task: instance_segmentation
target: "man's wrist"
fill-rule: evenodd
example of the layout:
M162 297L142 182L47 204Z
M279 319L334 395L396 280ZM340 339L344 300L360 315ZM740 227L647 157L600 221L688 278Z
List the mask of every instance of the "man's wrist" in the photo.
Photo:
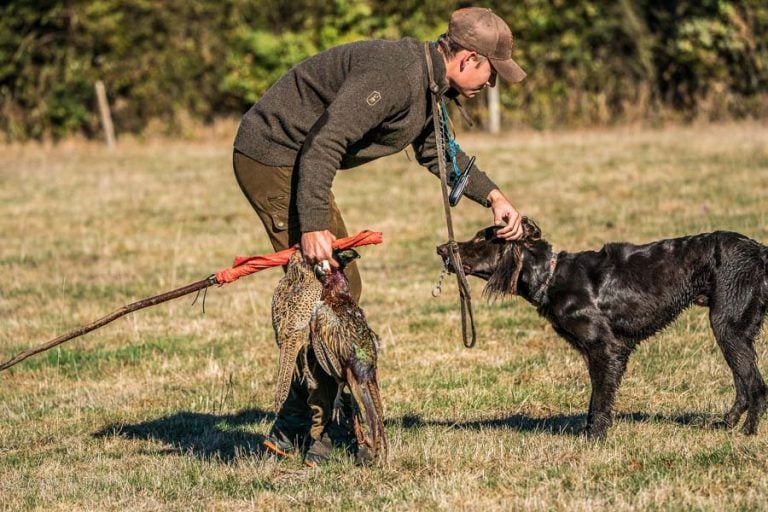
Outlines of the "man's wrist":
M487 197L487 201L491 206L497 199L502 199L506 200L506 198L502 192L498 189L494 189L489 192L489 193Z

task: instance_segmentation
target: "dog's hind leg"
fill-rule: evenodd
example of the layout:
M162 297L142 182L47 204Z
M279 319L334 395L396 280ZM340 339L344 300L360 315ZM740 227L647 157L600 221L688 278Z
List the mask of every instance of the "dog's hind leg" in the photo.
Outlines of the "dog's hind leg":
M747 418L742 428L744 434L752 435L757 433L759 422L768 400L768 390L757 366L757 358L754 348L754 342L760 330L765 308L756 296L744 304L733 300L714 303L710 311L710 323L719 346L733 375L736 397L733 405L723 418L722 425L728 428L735 427L743 413L747 411ZM728 306L718 307L721 302Z

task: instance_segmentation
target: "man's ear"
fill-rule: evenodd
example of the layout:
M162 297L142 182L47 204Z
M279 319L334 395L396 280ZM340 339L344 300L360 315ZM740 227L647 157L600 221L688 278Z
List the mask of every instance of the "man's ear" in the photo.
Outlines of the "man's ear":
M469 64L478 60L478 55L475 51L471 50L463 50L463 54L460 61L460 71L464 71L465 67L469 65Z

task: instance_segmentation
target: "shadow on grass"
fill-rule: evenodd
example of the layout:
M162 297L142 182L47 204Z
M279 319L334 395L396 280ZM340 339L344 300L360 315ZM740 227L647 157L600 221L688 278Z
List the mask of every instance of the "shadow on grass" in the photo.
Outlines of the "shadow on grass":
M96 438L111 437L122 437L127 439L157 441L172 446L164 451L170 454L192 454L201 458L215 458L227 462L231 461L236 457L243 454L260 455L264 450L262 443L264 435L247 431L242 428L265 421L272 422L275 417L274 413L258 409L249 409L233 414L216 415L203 413L181 412L168 416L135 424L112 424L93 434Z
M661 414L650 414L637 412L625 413L617 416L617 419L621 421L651 423L673 423L682 426L686 426L695 428L710 429L722 428L718 425L722 419L722 415L698 412L690 412L674 416L669 416Z
M96 438L119 437L134 440L144 440L161 442L169 446L162 454L191 454L204 459L211 458L229 462L241 455L262 456L264 435L247 431L243 428L262 422L271 422L276 418L274 413L258 409L251 409L232 414L217 415L203 413L181 412L168 416L135 424L112 424L93 434ZM420 415L405 415L399 418L390 418L385 421L386 426L407 429L417 429L429 427L439 427L472 430L491 429L510 429L522 432L541 432L556 435L580 435L586 423L586 414L574 415L557 415L545 418L534 418L524 415L517 414L506 417L482 419L470 421L424 420ZM703 413L688 413L677 416L634 412L615 415L615 421L662 423L670 423L701 428L710 428L720 417Z
M405 415L400 418L393 418L386 421L387 425L408 429L417 429L427 427L441 427L471 430L492 429L510 429L522 432L546 432L561 435L577 435L583 428L586 422L586 414L580 415L559 415L546 418L534 418L524 415L516 414L509 417L481 419L469 421L427 420L418 415Z
M416 429L435 426L440 427L472 430L491 429L509 429L521 432L542 432L557 435L579 435L583 432L587 419L587 414L573 415L557 415L545 418L535 418L520 414L516 414L507 417L482 419L469 421L425 420L418 415L406 415L386 421L386 425L409 429ZM614 422L673 423L683 426L690 426L696 428L712 428L721 417L704 413L688 413L676 416L667 416L660 414L649 414L638 412L616 414Z

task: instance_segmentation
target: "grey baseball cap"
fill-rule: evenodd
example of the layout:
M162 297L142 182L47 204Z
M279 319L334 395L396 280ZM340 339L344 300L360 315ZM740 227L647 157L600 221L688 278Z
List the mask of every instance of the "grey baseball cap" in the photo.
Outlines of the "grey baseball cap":
M521 81L527 76L524 70L511 58L513 43L513 35L508 25L490 9L486 8L470 7L456 10L451 16L448 29L448 34L455 42L464 47L488 58L496 72L509 82L516 83Z

